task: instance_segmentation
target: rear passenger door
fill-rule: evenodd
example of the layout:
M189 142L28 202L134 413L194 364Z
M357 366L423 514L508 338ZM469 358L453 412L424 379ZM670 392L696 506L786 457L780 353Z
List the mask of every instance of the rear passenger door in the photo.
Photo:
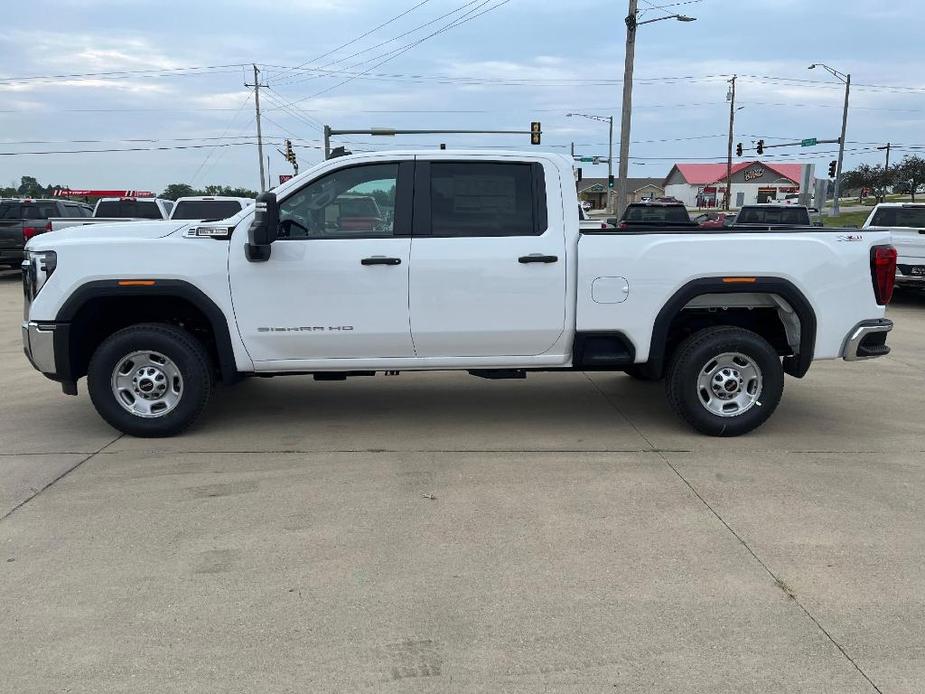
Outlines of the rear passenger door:
M410 253L409 300L412 336L417 357L483 357L539 355L551 349L565 328L566 260L563 213L548 215L546 197L547 178L542 163L484 161L419 160L416 166L413 234Z

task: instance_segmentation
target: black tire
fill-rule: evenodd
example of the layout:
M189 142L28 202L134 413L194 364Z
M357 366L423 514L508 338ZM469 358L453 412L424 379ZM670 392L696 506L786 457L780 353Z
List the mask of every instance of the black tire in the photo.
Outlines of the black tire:
M87 381L89 394L98 413L113 427L129 435L140 437L166 437L180 433L194 423L203 411L210 398L212 383L210 359L203 345L194 337L184 330L166 324L138 324L116 332L101 343L94 353L89 363ZM151 351L161 354L173 362L182 379L179 400L172 409L157 417L144 417L131 413L120 403L112 385L114 368L127 356L137 351Z
M650 382L660 381L663 377L662 375L657 375L650 370L646 364L637 364L625 369L625 373L634 379L639 381Z
M772 346L763 338L752 331L735 327L714 327L698 331L679 345L672 358L666 376L666 395L673 410L696 430L711 436L736 436L750 432L765 422L773 414L783 394L784 374L780 358ZM698 383L701 372L714 358L726 353L738 353L750 359L760 369L761 383L757 401L741 413L723 416L710 411L704 403ZM709 389L705 389L705 397L709 399Z

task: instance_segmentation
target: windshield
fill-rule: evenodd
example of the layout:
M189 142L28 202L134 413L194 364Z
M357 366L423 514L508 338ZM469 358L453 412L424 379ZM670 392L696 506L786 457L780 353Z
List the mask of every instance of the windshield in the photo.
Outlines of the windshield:
M128 200L101 201L97 206L95 216L101 218L129 218L162 219L162 215L155 200Z
M809 215L806 209L787 207L755 207L753 208L743 208L735 222L739 224L758 224L809 225Z
M211 219L215 220L228 218L238 213L242 208L241 202L230 200L202 200L200 201L184 201L178 202L171 218L183 220L200 220Z
M691 221L686 208L680 205L630 205L624 214L622 221L627 222L681 222L688 223Z
M925 228L925 207L882 207L875 212L870 226Z

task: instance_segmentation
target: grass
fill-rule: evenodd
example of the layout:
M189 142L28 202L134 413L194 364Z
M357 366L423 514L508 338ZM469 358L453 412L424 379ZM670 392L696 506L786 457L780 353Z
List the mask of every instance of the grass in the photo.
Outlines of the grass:
M823 216L822 220L824 226L844 227L851 226L860 227L866 220L870 213L870 211L860 211L843 213L836 217Z

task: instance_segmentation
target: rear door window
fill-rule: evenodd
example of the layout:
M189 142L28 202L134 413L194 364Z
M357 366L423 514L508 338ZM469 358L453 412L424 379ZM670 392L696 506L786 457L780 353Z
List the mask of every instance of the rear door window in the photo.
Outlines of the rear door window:
M36 203L23 203L21 209L21 219L38 220L53 218L61 216L59 212L57 204L52 202L44 203L38 202Z
M528 236L542 234L535 212L533 176L533 169L530 164L518 163L439 162L432 162L431 167L431 211L432 235L443 237L474 237Z
M804 209L798 209L783 206L779 207L755 208L744 208L738 222L745 224L768 224L797 225L806 225L810 224L808 212Z
M4 203L0 204L0 219L10 220L11 219L19 219L21 207L20 203L16 202Z
M875 226L896 227L925 228L925 207L884 207L877 210L870 225Z
M691 222L689 215L683 206L677 206L641 205L628 207L624 216L623 221L632 222L669 222L673 223L680 222Z

